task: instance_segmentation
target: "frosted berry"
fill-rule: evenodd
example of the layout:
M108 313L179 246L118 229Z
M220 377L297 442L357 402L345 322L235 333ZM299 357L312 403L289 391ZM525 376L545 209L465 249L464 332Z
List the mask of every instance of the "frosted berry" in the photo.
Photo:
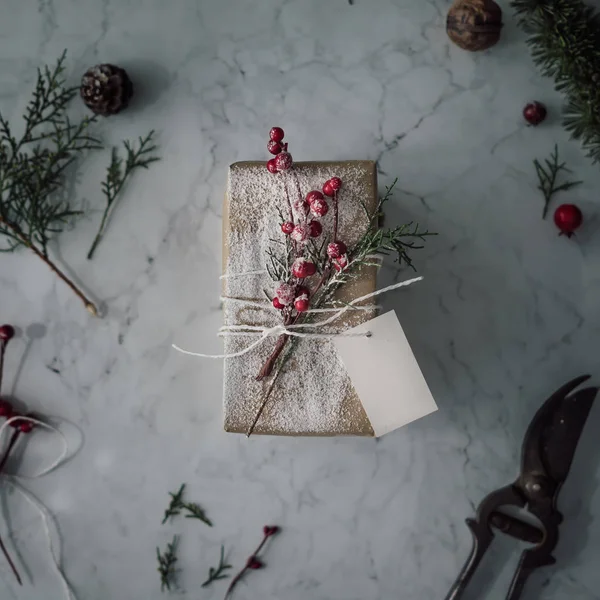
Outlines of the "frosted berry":
M338 258L347 253L347 248L345 243L340 241L336 241L328 244L327 249L327 255L331 258Z
M278 155L282 150L282 148L278 141L270 140L267 145L267 149L270 153L274 155Z
M304 215L308 214L310 207L308 203L303 201L297 201L292 205L297 214Z
M570 204L563 204L557 208L554 214L554 222L560 231L560 235L566 235L570 237L575 233L573 232L581 226L583 219L582 211L576 205Z
M335 192L335 191L328 180L324 185L323 184L322 190L325 195L325 196L332 197L334 196Z
M0 417L9 418L12 416L13 410L12 404L9 401L5 400L0 400Z
M300 285L296 287L296 297L299 297L305 295L310 298L310 292L309 288L303 285Z
M259 559L254 556L250 556L247 561L246 566L249 569L254 569L252 570L260 569L264 567L264 565Z
M291 304L294 300L296 296L296 291L294 286L288 283L280 282L275 290L275 295L279 302L285 306Z
M287 221L287 222L282 223L281 228L282 232L287 235L290 235L294 229L294 225L291 221Z
M274 297L272 301L272 303L273 307L279 310L283 310L285 307L285 305L281 303L277 297Z
M282 128L278 127L272 127L269 134L270 140L277 142L281 142L283 140L284 136L284 131Z
M320 200L324 200L324 196L321 192L317 190L314 190L307 193L305 200L310 204L315 200L319 199Z
M527 104L523 110L523 115L526 121L530 124L536 126L545 120L547 115L547 110L544 104L536 101L531 103Z
M342 180L338 177L334 177L332 178L326 182L334 191L338 191L342 186Z
M315 264L311 262L304 258L300 257L295 260L292 266L292 271L293 275L299 279L302 279L311 276L316 272L316 268Z
M304 295L302 295L295 300L294 305L295 308L297 312L305 312L308 310L309 306L309 301L308 296Z
M284 151L277 155L275 159L275 163L277 170L281 171L285 171L292 167L293 163L292 155L289 153Z
M322 217L326 215L329 209L327 202L324 200L316 199L311 203L310 207L312 214L319 217Z
M295 226L291 234L291 238L296 242L300 243L306 241L310 235L310 228L306 225L299 224Z
M3 324L5 325L0 326L0 340L6 342L13 338L15 334L15 330L12 326L8 324Z
M322 233L323 229L321 223L318 221L314 220L310 222L309 227L310 236L315 238L319 237Z
M274 174L278 172L276 161L275 159L270 159L266 164L267 169L270 173Z
M347 268L348 264L348 258L346 254L343 255L333 260L334 267L336 271L340 272Z

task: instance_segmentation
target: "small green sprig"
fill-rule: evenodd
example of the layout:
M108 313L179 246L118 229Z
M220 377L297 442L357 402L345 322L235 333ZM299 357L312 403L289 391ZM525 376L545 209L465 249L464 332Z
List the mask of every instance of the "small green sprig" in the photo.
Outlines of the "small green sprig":
M202 583L201 587L205 587L209 586L212 582L228 578L230 575L224 572L227 570L233 568L232 565L226 564L225 559L224 551L224 547L222 544L220 554L219 565L215 568L211 567L209 570L208 578Z
M212 528L212 521L208 518L204 509L199 504L191 502L185 502L183 497L186 484L183 482L177 492L169 492L171 499L169 505L165 511L162 524L164 524L172 517L180 515L182 511L188 512L185 515L186 518L194 518L200 520Z
M177 571L175 567L177 560L176 554L179 540L178 536L175 535L172 540L167 546L163 554L157 546L156 550L158 563L158 567L157 569L160 575L161 583L161 591L167 590L171 591L171 586L174 586L176 582L175 580Z
M565 162L559 162L558 149L556 144L554 150L551 154L549 159L544 159L545 168L537 158L533 161L539 181L538 188L542 193L544 197L544 206L542 214L543 218L546 218L551 200L556 193L570 189L582 183L581 181L566 181L560 184L557 183L558 176L561 172L572 173L567 167Z
M148 169L150 164L159 160L159 156L153 155L157 149L157 145L153 143L154 130L151 130L145 138L139 137L137 149L133 143L126 140L123 143L126 153L125 161L119 156L117 147L112 148L111 161L107 169L106 177L101 185L102 191L106 198L106 207L103 214L99 229L86 258L91 259L105 232L110 215L116 204L116 200L129 176L138 168Z

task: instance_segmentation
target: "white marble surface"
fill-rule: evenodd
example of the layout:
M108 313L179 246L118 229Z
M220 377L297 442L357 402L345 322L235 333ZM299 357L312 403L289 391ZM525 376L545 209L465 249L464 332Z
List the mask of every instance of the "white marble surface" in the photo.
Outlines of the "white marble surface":
M106 156L88 160L74 192L92 211L54 246L55 254L107 308L104 319L93 319L37 259L25 252L0 258L0 321L15 323L23 332L8 354L7 376L16 396L31 408L71 419L83 430L83 447L71 462L47 478L27 483L55 514L62 532L66 572L80 599L157 599L161 596L153 551L174 533L183 533L180 583L186 597L205 600L223 598L224 586L200 590L199 584L224 542L237 566L257 543L263 523L277 523L286 529L267 554L268 570L251 574L236 599L427 600L442 599L470 550L471 537L463 521L485 494L515 477L522 434L538 404L562 382L585 371L599 379L600 281L597 192L600 174L562 130L557 117L560 97L540 78L504 0L506 26L499 46L475 56L450 45L443 29L447 0L292 0L175 0L3 0L0 22L0 108L15 120L29 95L35 68L68 49L71 82L96 62L113 62L128 69L139 92L129 110L100 124L108 143L157 129L164 159L132 183L93 262L84 259L100 216L99 184ZM266 131L275 124L285 127L297 159L378 158L382 185L399 176L401 190L388 217L391 223L415 218L440 234L415 258L424 283L386 301L397 310L441 410L436 414L376 441L361 439L250 439L221 431L221 367L172 352L171 342L218 350L221 203L228 164L241 159L264 159ZM599 453L593 437L600 420L595 411L560 502L566 516L556 565L532 579L527 598L587 600L600 597ZM559 238L552 223L543 221L531 160L549 153L555 142L584 185L562 198L579 203L587 221L576 241ZM8 493L9 522L33 579L17 590L4 563L0 561L1 599L62 599L36 515ZM184 481L215 522L213 530L187 520L160 527L168 492ZM532 98L548 103L552 117L538 129L524 127L520 109ZM469 597L500 599L517 555L510 547L495 566L507 565L487 596L480 590ZM402 275L387 268L381 283Z

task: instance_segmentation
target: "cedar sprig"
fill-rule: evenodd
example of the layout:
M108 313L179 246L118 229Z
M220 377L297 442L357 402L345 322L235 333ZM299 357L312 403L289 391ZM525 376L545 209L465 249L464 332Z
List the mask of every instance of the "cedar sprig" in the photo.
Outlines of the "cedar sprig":
M35 89L23 115L25 126L22 137L16 137L8 120L0 113L0 236L4 238L5 245L0 245L0 251L10 252L21 246L27 247L51 269L77 295L92 314L97 315L96 307L67 275L49 258L48 245L53 236L58 233L75 217L82 213L73 208L66 197L65 186L65 176L67 171L86 151L103 148L100 140L88 133L89 126L97 119L94 115L73 123L66 114L66 107L77 92L77 88L68 88L64 77L66 50L60 57L53 68L47 66L42 70L38 69Z
M176 555L178 547L179 538L176 534L170 543L167 544L166 549L162 554L158 546L156 549L158 564L157 569L160 575L161 583L161 592L166 589L170 591L172 585L174 586L176 582L176 578L177 570L175 566L178 560Z
M539 65L543 74L554 79L556 89L566 95L563 124L573 137L581 142L589 157L595 162L600 162L600 13L581 0L513 0L511 4L519 17L519 24L529 36L527 42L531 49L534 62Z
M211 521L207 516L205 511L199 504L191 502L185 502L183 498L186 485L184 482L180 487L177 492L169 492L171 499L169 505L164 513L162 524L164 524L172 517L180 515L182 511L188 512L185 515L186 518L194 518L200 520L210 527L213 525Z
M126 181L135 170L141 168L148 169L150 164L161 159L154 154L157 149L157 145L153 143L154 130L151 130L145 138L139 137L137 148L134 143L127 140L123 141L126 154L125 160L120 156L117 147L112 148L111 161L108 167L105 179L101 185L102 191L106 199L106 205L98 231L86 258L91 259L107 228L108 222L116 204L116 200Z
M219 563L216 568L213 567L209 568L209 572L208 577L201 585L201 587L206 587L215 581L221 580L230 577L230 575L224 572L233 567L225 562L224 547L222 544L221 546Z
M558 148L556 144L554 149L549 158L544 159L545 167L537 158L533 161L539 181L538 188L542 193L544 197L544 206L542 214L543 218L546 218L552 198L556 193L570 189L582 183L581 181L565 181L559 184L557 180L561 172L566 173L571 173L571 170L566 167L566 162L559 162Z

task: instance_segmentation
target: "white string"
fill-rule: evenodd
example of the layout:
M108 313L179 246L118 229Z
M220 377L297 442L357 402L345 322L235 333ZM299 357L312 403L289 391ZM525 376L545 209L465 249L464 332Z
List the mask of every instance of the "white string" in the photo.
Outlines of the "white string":
M63 447L58 458L51 462L49 466L43 469L38 473L28 476L18 475L4 475L5 480L16 488L41 515L44 527L44 532L57 574L63 587L68 600L77 600L75 594L71 588L64 574L60 563L61 561L60 534L52 516L44 504L39 501L34 495L23 487L16 479L20 477L27 479L33 479L41 477L51 472L64 463L67 457L69 448L66 436L57 428L31 417L25 416L16 416L8 419L5 422L0 428L0 440L3 433L10 424L16 421L22 422L25 421L47 429L60 436ZM49 522L53 524L57 532L58 538L58 552L55 553Z
M220 276L220 279L229 279L238 278L255 275L260 275L268 273L266 270L262 269L261 270L257 270L238 273L226 273Z
M337 334L321 334L301 333L295 330L305 328L319 328L331 323L336 320L347 311L352 309L353 305L362 301L388 292L403 287L405 287L422 280L422 276L402 282L397 283L375 291L357 298L351 301L331 317L321 322L283 326L279 325L269 328L265 328L258 326L251 326L233 325L221 327L221 331L235 331L236 329L262 332L261 337L255 342L238 352L227 354L212 355L185 350L174 344L171 346L176 350L184 354L197 357L215 359L224 359L233 358L245 355L264 342L268 337L283 334L299 337L314 337L318 338L325 337L329 338L338 335L344 335L345 331ZM370 333L358 335L369 337Z
M270 302L261 302L230 297L223 296L219 298L223 303L224 301L243 304L247 306L270 310L279 312L281 310L275 308ZM310 309L304 312L307 314L314 313L328 313L340 311L340 307L330 308ZM378 305L367 305L365 306L352 306L352 310L363 311L370 311L382 308Z

